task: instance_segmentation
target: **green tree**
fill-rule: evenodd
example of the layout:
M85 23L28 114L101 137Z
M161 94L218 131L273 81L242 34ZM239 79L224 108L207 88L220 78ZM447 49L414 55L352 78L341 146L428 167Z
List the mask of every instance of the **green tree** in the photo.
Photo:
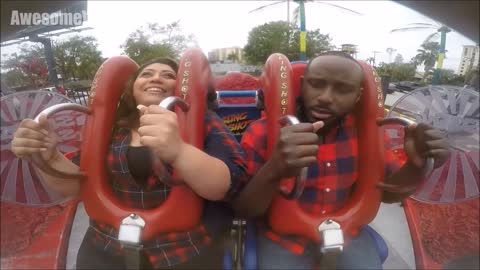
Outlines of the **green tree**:
M476 75L478 78L480 71L478 66L474 68L469 68L466 72L464 76L465 80L465 84L468 84Z
M13 69L1 74L1 79L4 84L8 86L13 87L21 86L25 84L25 75L18 69Z
M334 4L324 2L320 1L310 0L294 0L298 5L293 12L293 24L299 23L299 32L303 33L303 35L299 34L297 36L297 47L300 51L298 58L302 61L306 60L308 57L308 47L311 46L307 37L308 33L306 30L305 3L312 3L324 5L332 7L342 11L357 15L362 15L362 14L350 9ZM274 5L286 3L287 5L287 23L290 24L290 0L282 0L276 2L265 5L250 11L249 13L263 10ZM290 41L290 32L287 32L286 39ZM300 46L301 43L304 46ZM297 57L294 58L297 59Z
M47 84L48 80L48 71L44 55L42 46L38 45L39 44L31 45L26 43L20 46L20 51L17 53L13 53L9 55L2 55L2 62L1 67L5 72L2 73L2 77L7 86L11 87L24 86L32 88L38 88ZM4 75L7 78L3 78Z
M121 46L125 54L131 58L139 64L141 64L153 58L160 57L165 57L178 58L181 53L188 47L197 47L196 37L192 34L188 35L184 34L180 25L179 20L165 26L161 26L156 23L149 23L145 26L141 27L129 35L126 40Z
M299 28L284 21L277 21L268 23L255 27L249 32L248 41L244 48L244 55L248 63L257 65L258 64L264 64L267 58L273 53L281 53L287 56L292 61L298 59L298 51L300 30ZM307 32L307 41L309 45L306 52L308 59L324 51L332 49L331 38L327 35L321 34L319 29L315 29ZM288 40L287 38L288 32L290 35Z
M394 60L395 63L399 64L403 63L404 60L402 55L401 54L397 54Z
M440 75L440 84L452 85L459 86L464 86L465 84L465 77L461 75L457 75L453 70L447 69L441 69L439 73Z
M319 53L334 49L335 47L331 42L331 37L327 34L321 34L319 29L315 29L307 32L306 41L309 45L306 49L306 55L307 59L317 56ZM299 60L298 56L297 49L300 45L300 36L299 38L301 32L299 28L295 27L292 32L294 40L289 44L289 49L290 51L288 55L289 59L294 60Z
M438 42L425 41L421 46L422 49L418 49L417 51L418 53L415 57L414 61L418 64L423 64L424 66L424 73L423 80L425 81L428 75L430 75L433 70L436 61L440 50L440 46Z
M377 73L381 76L390 76L392 82L403 81L409 81L413 80L415 75L416 69L415 65L411 63L386 63L382 62L376 69Z
M58 72L60 73L65 80L72 78L76 80L92 80L95 74L102 63L101 53L98 49L98 44L96 38L89 36L74 36L67 40L58 42L54 45L54 53Z
M151 59L158 57L170 57L175 58L176 54L170 46L163 44L151 44L148 40L141 37L137 38L129 37L123 46L124 53L131 58L137 63L141 65Z
M437 62L436 71L433 78L432 84L438 84L439 82L440 70L442 69L446 51L446 37L447 33L451 32L451 29L443 25L437 23L433 24L429 23L413 23L406 27L391 30L391 32L415 31L422 30L433 30L436 32L431 32L427 37L423 43L427 43L433 41L439 37L440 37L440 42L436 62ZM435 60L434 63L435 66Z

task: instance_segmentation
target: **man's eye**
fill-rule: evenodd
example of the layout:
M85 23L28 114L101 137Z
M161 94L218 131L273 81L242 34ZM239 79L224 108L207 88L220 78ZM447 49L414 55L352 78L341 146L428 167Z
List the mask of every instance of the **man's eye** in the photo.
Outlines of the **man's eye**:
M346 85L341 85L336 87L337 92L341 94L346 94L350 93L354 91L354 87L353 87Z
M321 79L316 79L314 80L309 80L309 83L312 87L317 88L322 88L326 86L326 81Z

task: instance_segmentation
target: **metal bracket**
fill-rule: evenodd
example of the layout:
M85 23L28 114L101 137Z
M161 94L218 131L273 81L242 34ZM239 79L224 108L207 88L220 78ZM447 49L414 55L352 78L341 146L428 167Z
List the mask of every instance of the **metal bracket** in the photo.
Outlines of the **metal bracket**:
M138 215L133 213L128 216L122 220L119 230L118 240L123 244L127 244L139 246L141 241L141 237L142 231L145 226L145 221Z
M330 219L327 219L318 226L318 231L322 234L323 244L321 248L321 253L339 252L343 252L344 239L343 232L341 228L340 224Z

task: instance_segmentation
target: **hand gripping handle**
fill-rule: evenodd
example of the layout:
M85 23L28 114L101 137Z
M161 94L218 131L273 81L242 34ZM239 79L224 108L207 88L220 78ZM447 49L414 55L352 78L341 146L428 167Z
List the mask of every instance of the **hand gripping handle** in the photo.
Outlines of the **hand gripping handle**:
M58 170L50 166L51 165L42 158L40 153L33 153L32 156L32 160L35 165L40 169L45 172L53 176L61 178L83 178L86 174L83 172L74 173ZM47 118L58 112L67 110L71 110L81 112L88 114L92 111L89 108L78 104L70 103L63 103L57 104L52 106L45 109L41 112L35 117L34 121L38 123L41 115L46 115Z

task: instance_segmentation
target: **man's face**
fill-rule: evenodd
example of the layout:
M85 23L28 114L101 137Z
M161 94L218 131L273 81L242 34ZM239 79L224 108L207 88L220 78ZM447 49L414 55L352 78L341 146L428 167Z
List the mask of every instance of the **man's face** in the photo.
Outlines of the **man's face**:
M309 68L302 79L302 97L304 102L305 114L309 122L323 121L327 124L343 116L348 113L352 112L361 94L361 86L363 75L361 67L353 61L340 56L330 55L316 57L311 63Z

